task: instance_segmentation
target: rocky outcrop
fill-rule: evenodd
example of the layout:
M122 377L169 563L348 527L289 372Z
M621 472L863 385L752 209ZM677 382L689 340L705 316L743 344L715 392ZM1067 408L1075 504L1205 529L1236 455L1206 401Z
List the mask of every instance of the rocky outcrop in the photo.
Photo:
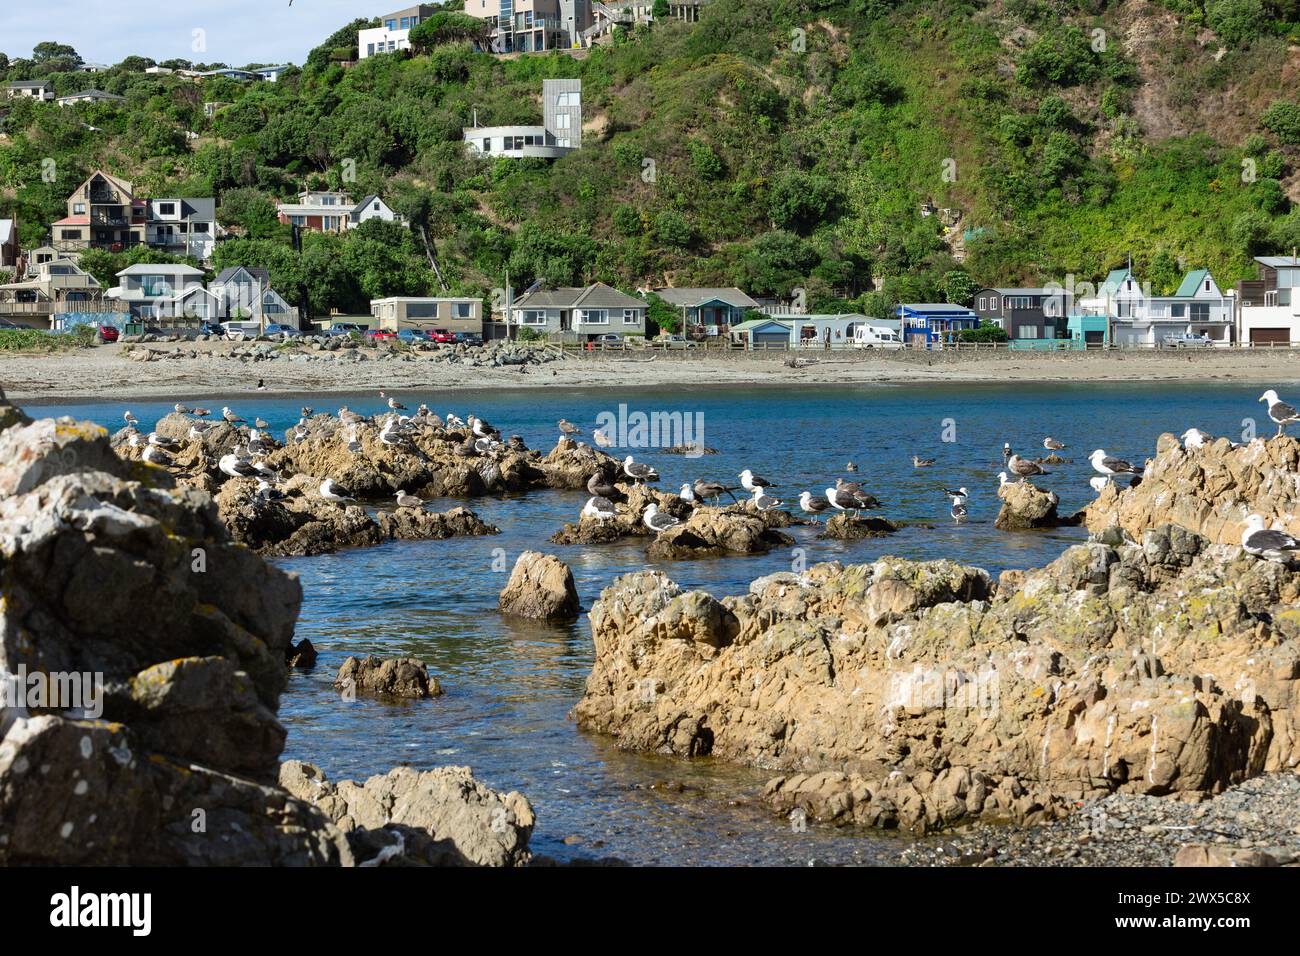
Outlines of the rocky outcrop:
M555 556L527 550L519 555L506 586L499 594L499 607L503 613L549 621L571 620L577 617L580 607L579 598L570 568Z
M496 535L499 529L482 521L473 511L461 506L442 513L407 507L371 514L359 505L344 506L321 499L315 479L297 475L281 486L283 498L273 500L257 495L257 482L252 478L228 479L215 496L219 514L234 540L265 556L317 555L346 548L371 546L390 540L427 540L463 536Z
M102 427L69 419L29 421L19 413L7 412L0 398L0 539L0 679L0 865L369 865L384 861L512 864L524 860L533 815L524 797L490 792L458 767L418 774L400 769L366 792L388 816L355 812L331 819L305 795L291 794L276 783L285 732L275 713L287 679L286 661L310 649L291 643L302 592L297 580L231 540L207 494L177 484L162 470L118 457Z
M759 514L734 507L727 509L697 507L685 522L658 534L646 549L647 557L652 560L678 560L729 555L764 554L774 548L791 546L795 543L792 537L770 526L768 516L775 512Z
M1300 765L1300 618L1291 606L1300 598L1300 573L1166 525L1133 540L1075 545L1046 568L1007 576L997 588L986 572L945 561L916 563L888 557L869 565L821 564L801 575L781 574L758 580L744 596L720 598L684 590L656 571L624 575L606 589L590 611L596 660L575 714L580 727L610 734L625 748L687 756L704 754L785 772L770 788L769 800L783 811L798 806L826 818L930 829L974 813L1041 820L1073 801L1114 792L1200 796L1262 772ZM796 775L831 774L810 783Z
M883 518L872 516L854 516L848 513L838 513L829 518L820 537L837 540L857 540L887 536L896 532L899 526L893 522Z
M1054 492L1041 489L1026 480L1003 485L998 492L1002 504L995 520L995 527L1002 530L1024 530L1055 527L1063 523L1058 515L1059 496Z
M527 846L536 818L526 797L513 791L503 796L478 782L466 767L445 767L422 772L406 767L395 768L385 775L370 777L363 785L347 780L332 784L316 766L288 760L280 767L279 784L297 799L309 803L346 832L369 861L361 865L467 865L504 867L524 865L531 858Z
M368 654L365 658L346 657L335 678L334 687L348 693L362 692L382 696L415 699L441 696L443 692L438 679L429 675L427 665L420 661L409 658L396 658L382 659Z
M1300 535L1300 488L1295 477L1300 470L1300 440L1289 435L1262 439L1235 447L1226 437L1192 450L1185 450L1174 435L1166 433L1158 438L1156 456L1148 462L1141 482L1131 488L1118 483L1107 486L1086 510L1086 526L1095 533L1117 525L1133 537L1165 523L1176 523L1218 543L1239 545L1247 516L1255 512L1293 535Z

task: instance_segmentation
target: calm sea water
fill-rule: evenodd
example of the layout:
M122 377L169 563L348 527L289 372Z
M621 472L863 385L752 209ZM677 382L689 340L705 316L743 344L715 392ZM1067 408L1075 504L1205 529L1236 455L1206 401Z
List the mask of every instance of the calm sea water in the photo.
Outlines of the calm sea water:
M755 797L769 774L721 764L623 753L606 739L578 731L567 715L581 694L592 656L588 621L557 627L507 619L496 612L496 598L519 551L539 548L556 554L571 565L585 607L619 574L647 566L642 543L560 548L545 539L579 512L586 494L538 490L527 495L473 500L469 505L504 532L498 537L398 543L326 556L278 561L301 577L306 597L297 633L315 643L321 659L313 671L293 673L279 713L290 732L285 757L314 761L333 778L363 778L399 764L425 768L453 763L469 765L485 784L526 793L539 814L533 849L555 857L610 856L645 864L889 862L900 846L891 838L813 827L801 834L765 811ZM997 571L1043 565L1085 534L1080 528L1010 534L993 529L1001 442L1036 457L1046 433L1066 443L1070 462L1039 483L1058 492L1067 515L1091 499L1087 454L1097 447L1139 461L1152 453L1158 433L1196 427L1237 438L1247 417L1263 418L1258 386L1112 385L1015 385L965 386L409 392L399 396L410 406L426 401L439 414L474 412L544 452L554 445L560 416L590 428L601 412L674 411L703 414L705 443L720 453L694 459L636 451L659 468L666 489L700 476L732 481L745 466L771 479L792 505L801 489L822 492L854 460L858 478L882 500L884 516L913 522L894 537L855 543L820 541L816 529L792 529L808 561L864 562L886 553L921 559L947 557ZM447 691L439 700L392 704L365 699L345 704L331 688L332 678L345 655L369 653L425 660ZM658 565L685 587L738 595L757 576L790 568L794 554L782 553ZM341 403L368 415L384 408L377 395L284 398L240 396L199 403L266 419L277 433L295 422L302 403L333 412ZM32 407L34 415L72 415L119 428L123 407L98 403ZM970 521L955 527L942 486L969 488ZM171 409L168 403L130 404L145 428ZM939 459L932 468L913 469L912 454Z

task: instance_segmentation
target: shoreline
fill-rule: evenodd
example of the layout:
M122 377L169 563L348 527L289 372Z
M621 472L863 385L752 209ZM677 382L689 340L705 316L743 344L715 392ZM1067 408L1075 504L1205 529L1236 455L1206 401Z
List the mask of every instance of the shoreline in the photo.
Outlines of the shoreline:
M410 359L382 358L384 350L359 350L366 358L347 362L323 360L319 352L286 353L270 360L231 356L231 342L199 342L151 346L160 355L147 363L128 359L122 346L98 346L75 352L0 354L0 383L11 400L33 405L112 401L192 400L250 395L292 397L379 391L484 391L584 388L628 389L670 387L697 389L856 385L1004 385L1178 383L1260 384L1284 389L1300 380L1300 358L1289 351L1216 350L1205 352L901 352L876 354L797 352L696 354L660 353L651 358L630 358L615 354L573 357L538 364L503 366L458 364L434 359L438 352L415 353ZM791 354L806 363L795 369L783 364ZM266 380L266 391L254 391L258 378Z

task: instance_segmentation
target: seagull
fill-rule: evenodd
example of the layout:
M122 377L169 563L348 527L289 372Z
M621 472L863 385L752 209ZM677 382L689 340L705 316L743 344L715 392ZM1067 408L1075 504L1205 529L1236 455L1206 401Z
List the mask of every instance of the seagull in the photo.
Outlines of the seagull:
M1056 451L1065 449L1067 446L1049 436L1043 440L1043 447L1049 451Z
M600 496L592 496L585 504L581 513L581 517L592 517L602 524L607 520L616 517L617 512L613 503L607 498Z
M645 525L653 531L659 533L681 524L680 520L667 513L660 513L657 504L651 503L644 512L643 519Z
M764 478L754 475L750 469L746 469L739 474L742 486L746 491L753 492L757 489L775 487L775 485Z
M138 420L134 414L129 410L126 410L123 416L124 420L130 425L134 425L138 424Z
M1128 461L1109 456L1103 449L1097 449L1090 456L1090 460L1095 470L1106 477L1112 477L1118 474L1127 474L1138 475L1142 474L1142 469L1133 465Z
M148 443L152 446L161 447L165 449L173 449L178 447L178 443L171 439L162 437L155 431L148 434Z
M266 480L274 483L279 481L279 475L263 460L259 458L249 463L254 470Z
M936 458L922 458L913 454L912 459L914 468L928 467L936 463Z
M1014 482L1010 480L1007 471L1003 471L998 473L999 483L999 494L1001 490L1008 485L1017 484L1021 482L1019 478Z
M1010 471L1023 479L1035 476L1051 474L1033 462L1021 458L1015 454L1011 454L1007 461L1007 466Z
M163 448L157 445L149 444L145 449L142 455L142 460L157 466L166 467L172 464L172 459Z
M265 479L259 479L257 488L256 495L266 500L281 500L286 497L285 493L273 487L271 483Z
M300 408L301 417L305 419L311 417L314 412L313 408L304 406Z
M424 503L421 498L411 495L406 494L404 490L398 489L396 496L396 504L401 507L421 508Z
M755 487L753 490L753 496L751 500L756 510L760 512L765 512L781 507L783 501L767 495L762 487Z
M255 417L254 424L257 429L266 430L270 427L269 423L259 417Z
M945 490L945 494L949 495L951 502L950 514L956 522L960 522L966 518L968 514L968 510L966 504L968 493L966 487L961 487L956 492Z
M232 478L252 477L258 474L257 470L248 462L235 453L229 453L219 458L218 467L221 472Z
M326 478L319 487L319 492L322 498L328 501L339 503L355 500L346 489L334 482L333 478Z
M558 421L557 426L563 435L571 437L580 433L581 430L577 426L563 418Z
M449 429L459 430L465 428L465 422L460 418L452 413L448 413L446 417L446 427Z
M593 439L598 447L607 448L614 446L614 441L602 430L598 430L593 431Z
M181 414L193 414L195 410L180 403L176 403L174 406L174 412Z
M1246 521L1246 526L1242 534L1242 547L1247 553L1270 560L1285 561L1289 558L1288 552L1300 551L1300 541L1283 531L1264 528L1264 518L1258 514L1251 514Z
M389 446L405 446L409 443L405 437L397 433L398 424L395 418L390 417L379 434L379 438L382 444Z
M847 461L845 468L846 472L852 473L858 471L858 466L852 461Z
M222 407L222 418L229 424L247 424L245 419L239 417L228 407Z
M634 462L633 456L627 455L623 463L623 472L636 481L640 482L655 481L659 480L659 474L653 467L647 464Z
M1278 425L1278 436L1282 435L1285 425L1300 421L1300 415L1293 406L1280 400L1275 390L1269 389L1261 397L1259 401L1268 403L1268 414L1271 420Z
M845 487L826 488L826 499L833 508L843 511L853 511L855 519L861 510L879 507L878 501L872 496L864 492L859 488L855 490Z
M812 495L811 492L805 491L800 494L799 503L802 510L809 514L816 515L825 511L830 507L830 503L826 497Z
M354 426L350 431L346 447L349 452L353 454L360 454L363 447L357 436L357 431Z
M309 430L304 420L300 420L295 426L294 431L294 439L299 442L304 441L309 437Z
M696 501L696 496L691 483L688 482L681 485L680 496L682 500L694 504Z
M137 431L133 430L129 432L128 441L128 446L134 448L138 448L142 443L142 439L140 433Z
M204 435L211 426L212 423L196 421L192 423L188 432L188 437L192 440L202 440Z
M961 487L954 491L946 488L942 489L944 494L955 500L960 499L960 502L964 503L968 495L968 491L965 487Z
M259 379L256 385L256 391L266 391L266 386L263 379L259 378Z
M208 417L211 413L210 409L195 407L192 411L195 416L200 417Z
M1112 482L1108 477L1098 476L1094 476L1089 479L1089 484L1092 489L1099 494Z
M404 411L409 409L403 404L398 402L395 398L389 397L387 403L388 408L395 411Z
M1004 463L1007 463L1012 456L1012 450L1009 443L1004 442L1002 453Z
M694 483L693 490L697 498L704 499L713 499L716 506L722 494L726 493L735 501L733 489L715 481L698 479Z
M487 454L499 446L499 443L490 438L478 438L473 440L473 447L480 455Z
M1208 433L1193 427L1184 432L1181 436L1184 444L1184 449L1189 451L1201 448L1208 443L1213 442L1213 437Z
M471 415L468 420L470 425L472 434L477 437L482 438L490 438L495 440L499 440L500 434L499 430L480 418Z
M586 486L591 495L602 498L611 498L620 494L615 484L607 478L605 471L601 469L592 474L588 480Z

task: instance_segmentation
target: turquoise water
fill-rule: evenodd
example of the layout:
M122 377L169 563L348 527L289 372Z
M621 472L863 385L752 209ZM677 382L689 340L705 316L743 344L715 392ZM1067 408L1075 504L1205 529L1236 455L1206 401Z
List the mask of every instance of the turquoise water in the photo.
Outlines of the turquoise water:
M586 494L540 490L522 496L473 500L468 504L504 532L496 537L388 544L377 548L277 562L301 577L306 597L297 633L316 644L321 659L314 671L293 673L279 713L290 732L285 756L317 762L333 778L367 776L403 763L419 768L455 763L469 765L485 784L526 793L539 814L533 849L555 857L614 856L633 862L668 864L888 862L899 847L895 839L815 827L798 834L754 799L769 773L698 761L622 753L606 739L579 732L566 716L581 693L592 660L588 622L551 627L503 618L495 601L520 550L548 550L571 564L585 608L616 575L646 566L643 543L561 548L545 540L564 523L575 520ZM473 412L544 452L554 445L560 416L590 429L603 411L702 413L705 443L720 453L692 459L637 449L634 453L659 468L666 489L699 476L731 481L746 466L777 483L790 504L804 488L820 493L840 475L860 480L881 500L883 516L912 522L894 537L853 543L820 541L812 528L791 529L806 561L864 562L886 553L920 559L946 557L997 571L1042 565L1085 534L1078 528L1011 534L993 529L1002 441L1035 458L1046 433L1066 443L1069 463L1038 483L1059 493L1065 515L1090 501L1088 454L1096 447L1138 461L1152 454L1158 433L1195 427L1240 438L1245 418L1264 419L1259 386L1107 385L1007 385L988 386L778 388L407 392L398 396L411 407L426 401L439 414ZM345 704L330 685L345 655L370 653L422 658L448 692L437 700L395 705L364 699ZM790 567L798 554L782 553L657 565L685 587L741 594L753 578ZM334 411L341 403L368 415L384 407L377 395L283 399L246 395L199 403L266 419L277 433L296 421L301 404ZM68 414L117 428L123 409L114 404L31 407L33 414ZM969 488L970 521L956 527L939 486ZM147 429L171 404L135 402L129 406ZM932 468L913 469L912 454L939 459ZM851 477L844 470L848 459L860 467Z

